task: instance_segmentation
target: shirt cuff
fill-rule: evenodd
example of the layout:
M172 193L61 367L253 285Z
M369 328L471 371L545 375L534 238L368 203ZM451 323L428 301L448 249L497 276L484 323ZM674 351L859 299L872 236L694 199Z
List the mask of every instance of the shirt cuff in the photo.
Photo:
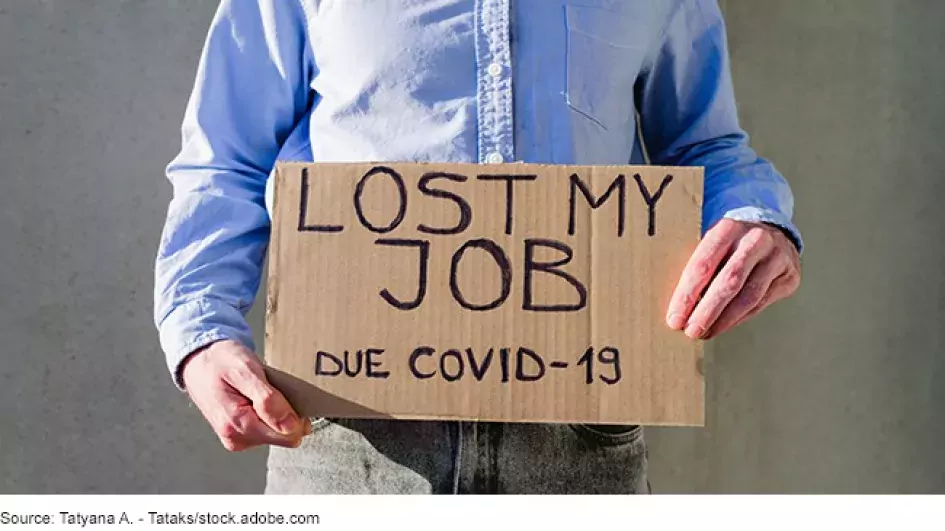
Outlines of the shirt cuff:
M233 340L241 343L251 350L255 349L252 334L243 314L237 309L225 303L212 299L201 299L185 303L177 307L164 319L159 328L159 335L161 347L165 354L166 364L174 383L181 391L185 391L181 371L183 362L193 352L214 342L222 340Z
M766 208L750 206L728 211L721 217L738 221L753 223L763 223L775 226L782 230L795 246L801 255L804 249L804 243L800 232L793 222L784 214L776 210Z

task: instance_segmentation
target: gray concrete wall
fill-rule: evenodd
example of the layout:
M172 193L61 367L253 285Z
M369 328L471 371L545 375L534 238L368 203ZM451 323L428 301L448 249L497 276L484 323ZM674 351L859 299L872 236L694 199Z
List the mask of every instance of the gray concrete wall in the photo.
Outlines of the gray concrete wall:
M0 456L0 492L84 493L115 492L156 493L258 492L262 487L263 452L234 456L221 451L198 411L169 383L151 322L153 261L170 190L162 171L179 146L180 119L214 3L207 1L54 0L42 2L2 0L0 6L0 213L3 224L0 277Z
M727 0L723 5L728 20L740 114L758 149L775 161L791 181L797 196L797 220L806 237L803 286L797 295L712 346L707 430L660 431L652 436L656 488L676 492L945 492L945 424L940 410L945 401L945 235L945 149L941 148L945 133L945 40L941 32L945 3L935 0Z
M650 430L654 487L661 492L945 492L945 464L940 456L945 437L940 411L945 394L945 287L940 276L945 267L944 151L937 144L945 135L945 40L939 36L945 4L936 0L728 0L723 3L729 21L741 115L758 148L786 172L798 195L797 219L807 238L804 285L798 295L713 345L709 358L708 428ZM177 148L180 116L214 2L184 1L0 0L0 201L0 338L0 493L242 493L262 490L264 450L241 454L223 453L199 414L169 383L150 320L153 257L169 193L162 170ZM251 319L260 328L259 311Z

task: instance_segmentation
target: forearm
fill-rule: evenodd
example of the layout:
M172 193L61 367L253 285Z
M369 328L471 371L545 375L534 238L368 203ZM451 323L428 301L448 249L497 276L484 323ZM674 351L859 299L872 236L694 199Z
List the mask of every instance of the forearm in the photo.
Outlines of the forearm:
M685 166L701 166L705 168L703 219L704 230L708 230L722 219L769 224L783 229L800 251L803 246L801 233L793 222L794 197L788 182L770 161L758 156L748 144L745 135L738 130L726 135L704 140L672 158L673 164Z
M191 172L171 172L172 178L191 183L206 183L175 196L171 203L155 266L155 321L168 368L179 387L179 364L193 351L216 340L233 339L253 348L252 332L245 319L246 312L252 307L259 284L268 233L268 216L258 194L251 194L235 183L245 179L231 174L215 174L202 170Z
M277 156L313 101L309 83L314 66L306 35L306 21L299 2L222 0L214 17L200 60L193 89L183 118L181 151L166 169L173 191L155 264L154 318L168 367L180 387L179 363L195 350L219 339L233 339L253 349L252 333L244 317L255 301L269 235L270 220L266 206L266 185Z
M707 231L723 218L773 224L783 229L800 249L803 245L800 233L793 223L793 196L789 184L772 164L758 155L749 145L748 136L739 125L730 70L724 21L715 0L681 0L653 49L638 83L636 95L644 138L653 163L662 165L703 166L705 171L703 230Z

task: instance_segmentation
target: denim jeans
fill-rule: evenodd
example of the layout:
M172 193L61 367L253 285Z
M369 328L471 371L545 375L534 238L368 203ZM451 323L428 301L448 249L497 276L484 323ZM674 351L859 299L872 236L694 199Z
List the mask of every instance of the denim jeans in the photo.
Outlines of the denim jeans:
M342 419L313 419L313 431L296 450L272 446L269 453L266 494L650 494L647 473L647 451L642 427L593 425Z

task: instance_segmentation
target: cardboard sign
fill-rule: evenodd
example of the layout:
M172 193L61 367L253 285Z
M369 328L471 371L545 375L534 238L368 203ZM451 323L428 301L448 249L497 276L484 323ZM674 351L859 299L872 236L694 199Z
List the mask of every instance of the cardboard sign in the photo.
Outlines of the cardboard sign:
M670 167L350 163L318 164L284 163L276 168L267 309L266 359L271 380L303 415L333 418L458 419L492 421L680 425L703 425L702 346L664 325L669 300L684 266L700 239L703 169Z

